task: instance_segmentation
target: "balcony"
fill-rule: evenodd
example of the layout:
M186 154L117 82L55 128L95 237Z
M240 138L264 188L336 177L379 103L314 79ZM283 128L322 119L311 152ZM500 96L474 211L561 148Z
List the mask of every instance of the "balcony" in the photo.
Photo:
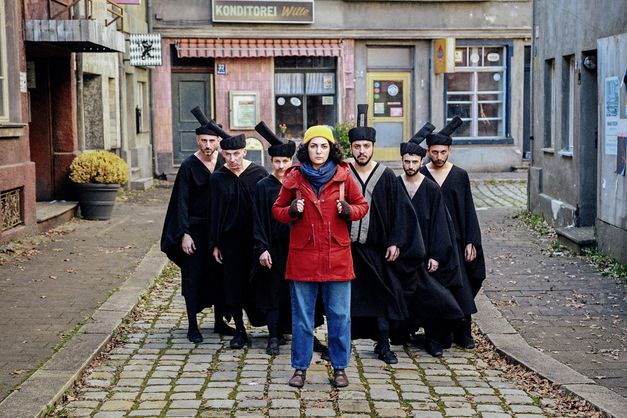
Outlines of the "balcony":
M74 52L125 52L124 34L120 31L124 22L124 7L112 0L69 0L65 2L61 0L48 0L47 13L48 19L26 19L25 24L25 41L47 43Z

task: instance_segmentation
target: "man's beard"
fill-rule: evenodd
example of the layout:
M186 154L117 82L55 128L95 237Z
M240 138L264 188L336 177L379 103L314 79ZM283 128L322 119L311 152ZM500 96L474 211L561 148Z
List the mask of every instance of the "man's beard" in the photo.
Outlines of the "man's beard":
M410 170L404 169L404 171L407 177L412 177L416 175L417 175L419 170Z
M369 163L372 159L373 155L370 155L365 162L363 162L359 161L357 157L354 157L354 159L357 165L362 166L362 167L368 165Z

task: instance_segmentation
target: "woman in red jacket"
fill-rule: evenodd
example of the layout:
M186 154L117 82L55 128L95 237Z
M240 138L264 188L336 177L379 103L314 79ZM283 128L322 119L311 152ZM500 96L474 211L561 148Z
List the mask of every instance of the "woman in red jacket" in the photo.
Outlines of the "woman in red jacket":
M334 369L334 382L336 387L345 387L349 383L344 370L350 363L350 280L355 278L347 222L362 219L368 210L368 205L351 175L347 164L341 162L342 154L340 147L336 144L331 130L325 126L313 126L306 131L303 142L297 151L297 157L300 162L287 171L278 197L272 208L273 215L279 222L292 223L285 279L290 280L292 312L292 367L296 370L289 382L289 386L302 387L306 379L306 371L312 359L314 316L317 294L321 293L327 318L329 355Z

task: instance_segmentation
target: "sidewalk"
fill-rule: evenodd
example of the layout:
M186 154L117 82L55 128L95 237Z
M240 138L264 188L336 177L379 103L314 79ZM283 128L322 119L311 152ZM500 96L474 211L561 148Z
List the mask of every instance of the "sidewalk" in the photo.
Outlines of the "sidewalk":
M70 339L80 324L84 324L94 312L134 271L139 263L160 236L166 203L170 193L170 188L157 187L145 192L127 192L123 197L127 201L117 201L111 221L87 221L75 219L48 233L4 246L0 256L0 327L0 353L0 402Z

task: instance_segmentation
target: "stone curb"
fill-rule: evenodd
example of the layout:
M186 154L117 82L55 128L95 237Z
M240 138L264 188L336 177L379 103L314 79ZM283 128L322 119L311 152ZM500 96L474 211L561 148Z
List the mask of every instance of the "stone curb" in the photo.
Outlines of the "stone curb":
M46 413L76 381L84 370L101 351L110 340L113 333L137 303L140 297L161 273L168 260L160 250L159 243L155 243L151 248L131 275L93 314L90 321L81 327L78 332L62 349L57 352L14 391L0 403L0 417L23 418L38 417Z
M591 404L601 412L610 417L627 418L627 399L605 387L598 385L594 381L551 357L530 346L510 324L497 308L484 293L480 291L475 300L478 311L474 316L474 320L482 332L495 347L500 354L545 378L570 393L583 399Z

